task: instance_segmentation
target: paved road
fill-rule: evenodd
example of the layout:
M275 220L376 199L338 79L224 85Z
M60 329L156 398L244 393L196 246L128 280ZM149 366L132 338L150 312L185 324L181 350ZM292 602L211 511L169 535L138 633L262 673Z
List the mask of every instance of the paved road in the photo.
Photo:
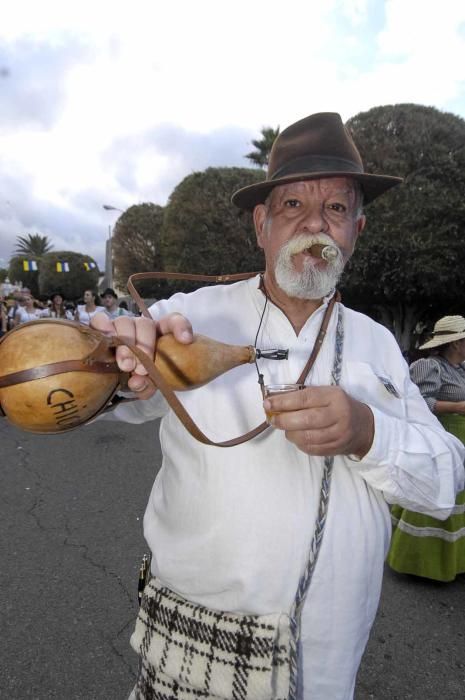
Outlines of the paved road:
M0 518L0 621L1 639L0 666L0 698L7 700L46 699L89 700L125 700L132 685L137 660L128 643L137 609L136 588L138 562L145 549L141 531L143 511L160 459L155 423L137 426L100 423L59 436L34 436L15 429L2 420L0 426L1 503ZM359 675L356 700L443 700L465 698L465 576L447 586L395 575L386 571L381 605Z

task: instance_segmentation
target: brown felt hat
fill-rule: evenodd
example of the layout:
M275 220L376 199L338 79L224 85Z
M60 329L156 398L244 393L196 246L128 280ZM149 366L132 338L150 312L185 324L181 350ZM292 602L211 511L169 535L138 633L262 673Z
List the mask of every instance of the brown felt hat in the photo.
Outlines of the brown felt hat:
M271 150L266 180L240 189L233 194L232 202L242 209L251 210L258 204L263 203L271 191L275 186L292 182L331 177L352 177L360 183L364 196L364 202L368 203L402 181L403 178L365 173L360 154L348 130L344 125L338 113L318 113L309 116L289 126L278 135Z

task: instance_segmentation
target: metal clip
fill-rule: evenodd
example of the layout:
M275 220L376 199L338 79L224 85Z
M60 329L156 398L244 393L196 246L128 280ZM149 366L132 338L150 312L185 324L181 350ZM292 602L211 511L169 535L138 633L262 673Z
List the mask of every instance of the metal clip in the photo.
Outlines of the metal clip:
M279 360L288 360L289 349L275 349L261 350L255 347L256 357L257 359L264 358L262 359Z

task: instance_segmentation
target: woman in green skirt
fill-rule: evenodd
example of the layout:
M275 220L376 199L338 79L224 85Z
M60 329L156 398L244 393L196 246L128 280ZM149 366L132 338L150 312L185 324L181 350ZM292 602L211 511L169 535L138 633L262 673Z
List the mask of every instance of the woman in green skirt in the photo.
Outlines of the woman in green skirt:
M453 581L457 574L465 572L465 490L458 494L452 515L444 522L428 516L403 509L399 506L392 506L393 534L387 560L392 569L398 572L411 574L440 581ZM418 386L431 411L436 415L447 431L454 434L465 444L465 325L465 318L461 316L445 316L435 324L432 338L419 349L435 349L435 354L412 363L410 370L411 378Z

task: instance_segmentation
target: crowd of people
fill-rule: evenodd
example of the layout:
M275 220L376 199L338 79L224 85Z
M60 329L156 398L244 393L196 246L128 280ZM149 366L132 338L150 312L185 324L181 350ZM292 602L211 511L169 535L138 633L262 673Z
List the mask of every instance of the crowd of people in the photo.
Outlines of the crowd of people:
M7 298L0 296L0 337L20 324L45 318L61 319L71 321L75 321L88 326L92 318L98 312L104 312L112 320L120 316L134 316L128 309L125 299L120 300L114 289L108 288L102 292L100 298L95 290L87 289L77 301L65 299L61 291L55 291L46 298L36 299L27 288L17 292Z

